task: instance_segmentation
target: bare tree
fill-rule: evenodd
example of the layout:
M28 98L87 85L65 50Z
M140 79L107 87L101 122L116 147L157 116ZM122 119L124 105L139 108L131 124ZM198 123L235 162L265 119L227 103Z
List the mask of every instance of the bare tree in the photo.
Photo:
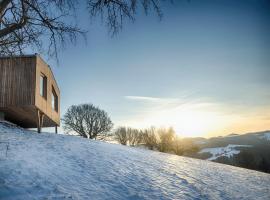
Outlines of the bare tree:
M75 1L69 0L0 0L0 54L3 55L22 54L26 47L36 48L38 51L42 51L43 44L46 43L49 55L56 55L59 46L63 47L66 42L70 42L75 43L78 34L82 34L84 33L76 24L72 19L73 18L71 13L75 13Z
M115 140L119 142L120 144L125 145L129 144L130 146L134 146L138 144L142 141L142 137L143 135L141 130L128 127L119 127L115 130L114 135Z
M160 8L160 2L166 0L88 0L88 7L90 14L91 17L102 16L100 17L105 18L105 21L108 27L110 32L113 34L117 33L121 28L122 30L123 21L126 19L133 21L135 20L136 10L137 12L138 7L140 7L144 10L145 14L148 14L149 10L152 9L155 11L160 19L162 18L162 12Z
M129 145L132 146L138 145L142 140L142 131L137 129L131 128L127 128L128 140Z
M86 138L92 139L96 139L98 135L103 135L110 131L113 125L107 113L99 108L94 106L91 104L82 104L77 106L75 105L71 106L67 111L62 120L64 125L63 127L68 133L73 131Z
M126 127L119 127L115 130L114 135L114 136L116 140L117 141L121 144L123 145L127 145L128 140L128 136L127 129Z
M173 150L173 143L175 136L175 132L172 127L167 129L163 128L165 129L162 128L158 129L159 139L160 137L159 150L162 152L169 152Z
M115 35L122 27L124 19L135 21L136 10L141 7L146 14L152 7L161 19L162 15L160 8L160 0L86 0L82 1L74 0L0 0L0 55L4 55L23 54L26 48L36 49L38 52L42 52L45 48L49 56L57 56L58 49L64 47L66 43L71 43L75 44L78 35L84 35L85 31L78 27L76 21L76 12L77 14L79 4L85 4L84 6L80 6L80 8L85 7L88 11L91 18L100 17L105 21L110 32Z
M152 128L146 129L143 131L143 141L147 147L151 150L155 150L153 149L157 148L158 142L158 138L156 133L156 129L154 127L150 127Z
M183 155L184 151L183 139L182 141L181 138L179 136L175 136L173 143L173 152L177 155L181 155L179 156Z

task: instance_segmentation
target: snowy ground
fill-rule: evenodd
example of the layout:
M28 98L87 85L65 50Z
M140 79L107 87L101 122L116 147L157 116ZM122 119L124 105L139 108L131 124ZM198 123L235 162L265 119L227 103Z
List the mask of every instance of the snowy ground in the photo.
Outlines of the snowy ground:
M89 140L72 136L48 134L38 134L1 124L0 122L0 199L106 199L204 199L270 199L270 175L263 173L215 163L135 148Z
M266 132L268 133L265 133L261 136L258 137L261 139L265 139L270 141L270 132Z
M220 157L224 156L229 158L236 154L239 154L240 152L240 150L235 149L238 147L253 147L250 145L240 145L230 144L225 147L206 148L201 150L199 153L209 153L213 155L209 158L206 160L214 160Z

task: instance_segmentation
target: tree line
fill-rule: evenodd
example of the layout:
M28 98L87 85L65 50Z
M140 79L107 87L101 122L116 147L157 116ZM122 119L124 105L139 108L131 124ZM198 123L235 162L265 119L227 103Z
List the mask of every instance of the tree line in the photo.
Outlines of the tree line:
M97 107L92 104L83 104L79 105L73 105L69 107L62 120L64 129L67 133L72 134L76 134L89 139L105 139L108 137L112 138L122 145L137 146L143 146L151 150L158 150L156 151L171 153L179 155L183 155L189 153L193 153L198 151L198 147L189 140L180 138L175 132L173 128L157 128L153 127L145 129L139 129L128 127L118 127L116 130L112 131L113 124L108 114L103 110Z
M234 166L255 170L270 173L270 158L269 153L270 149L270 145L258 145L254 148L246 149L241 150L240 153L235 155L231 158L225 157L225 156L218 158L215 162L232 165Z
M114 139L123 145L136 146L143 146L151 150L156 150L162 152L170 153L178 155L182 155L196 152L200 149L190 140L181 138L177 135L172 127L168 128L157 128L153 127L144 129L139 129L128 127L118 127L113 133Z

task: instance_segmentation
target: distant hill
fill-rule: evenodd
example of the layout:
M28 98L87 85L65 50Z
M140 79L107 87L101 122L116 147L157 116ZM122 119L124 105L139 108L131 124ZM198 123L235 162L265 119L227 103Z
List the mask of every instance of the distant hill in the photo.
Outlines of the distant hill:
M191 140L198 146L200 150L198 153L188 154L186 156L202 159L209 160L216 162L252 169L265 172L270 173L270 131L263 131L261 132L256 132L248 133L241 135L235 134L231 134L227 136L221 137L215 137L207 139L203 138L192 138Z

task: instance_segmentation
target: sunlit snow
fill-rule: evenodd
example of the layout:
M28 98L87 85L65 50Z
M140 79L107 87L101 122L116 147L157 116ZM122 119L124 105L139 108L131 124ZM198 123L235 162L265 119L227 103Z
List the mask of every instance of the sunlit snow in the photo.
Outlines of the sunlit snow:
M219 199L270 199L270 175L263 173L216 163L146 150L84 139L80 137L50 134L38 134L11 126L0 122L0 199L121 199Z

